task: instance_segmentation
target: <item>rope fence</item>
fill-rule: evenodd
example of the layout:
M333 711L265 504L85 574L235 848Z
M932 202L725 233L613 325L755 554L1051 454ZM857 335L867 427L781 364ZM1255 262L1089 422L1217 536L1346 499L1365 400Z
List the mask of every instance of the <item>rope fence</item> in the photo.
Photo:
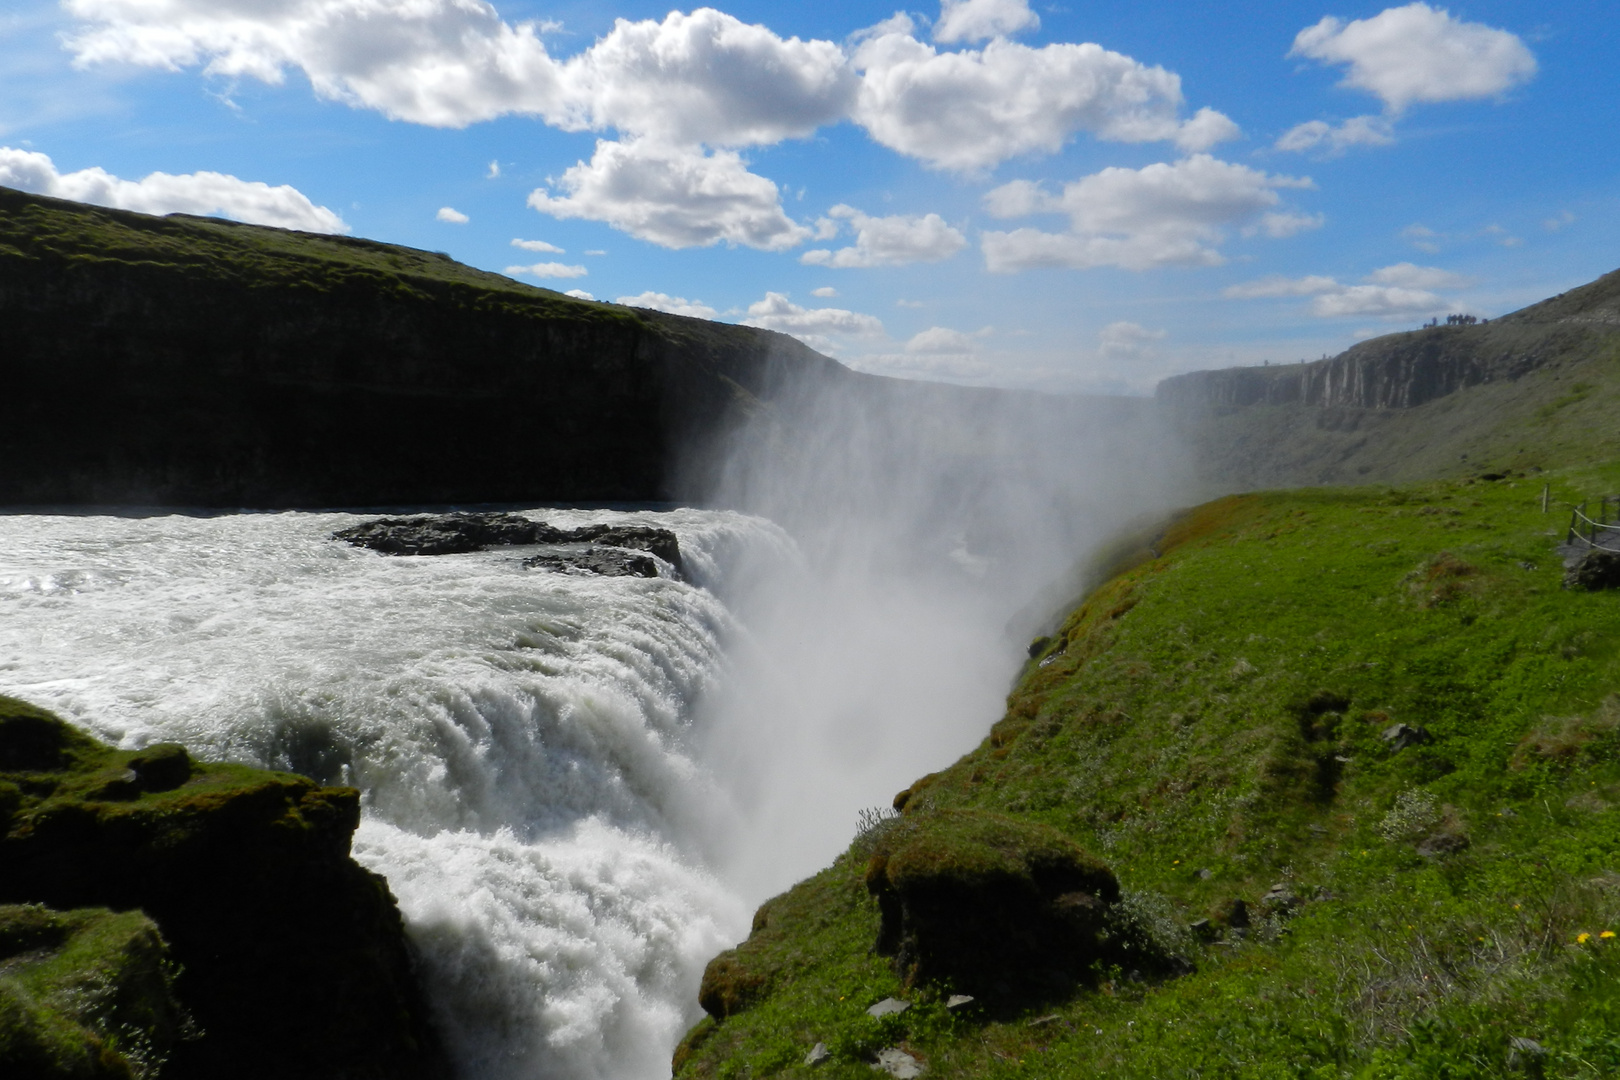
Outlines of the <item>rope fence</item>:
M1620 551L1620 523L1615 523L1613 519L1620 515L1620 496L1605 496L1600 499L1595 519L1587 513L1590 504L1586 501L1572 508L1572 515L1565 543L1571 546L1579 545L1613 551Z

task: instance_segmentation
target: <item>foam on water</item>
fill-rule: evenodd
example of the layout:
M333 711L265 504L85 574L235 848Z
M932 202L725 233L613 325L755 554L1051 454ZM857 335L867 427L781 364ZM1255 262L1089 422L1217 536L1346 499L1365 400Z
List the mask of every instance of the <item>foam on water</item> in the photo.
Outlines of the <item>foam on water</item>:
M726 644L740 632L723 599L730 566L793 559L792 545L774 525L739 514L685 510L666 513L535 512L563 527L611 519L662 525L678 533L691 582L526 572L512 550L413 559L382 556L328 540L355 515L294 513L190 517L0 516L0 690L45 705L125 747L177 739L203 757L248 761L357 785L366 793L355 857L389 878L423 958L428 988L459 1062L475 1077L631 1077L667 1075L669 1047L695 1016L695 986L705 960L747 932L743 903L707 869L728 801L691 753L692 706L722 677Z

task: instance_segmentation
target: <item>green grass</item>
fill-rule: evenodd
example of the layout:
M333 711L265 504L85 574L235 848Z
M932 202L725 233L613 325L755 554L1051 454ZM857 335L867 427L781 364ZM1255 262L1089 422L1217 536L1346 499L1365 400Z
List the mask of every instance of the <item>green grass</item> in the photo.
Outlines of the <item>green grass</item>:
M115 749L66 724L49 711L0 694L0 839L23 841L42 829L83 835L84 831L118 827L121 819L154 831L153 843L173 845L189 831L214 827L211 817L229 802L257 797L290 805L286 820L290 827L305 827L301 813L327 810L318 786L308 778L226 762L191 762L189 778L179 785L158 790L130 783L131 769L154 750L130 751ZM21 754L14 761L7 758L21 744L16 732L26 723L51 748L40 755ZM155 839L168 832L169 840Z
M144 269L178 272L208 281L238 281L260 290L293 288L379 297L405 296L472 308L491 318L506 315L638 325L648 325L638 312L623 306L585 301L456 262L447 255L357 238L301 232L185 215L155 216L102 208L0 188L0 264L24 267L30 259L63 259L89 267L120 266L136 273Z
M719 1023L706 1019L681 1048L679 1076L808 1076L802 1057L819 1040L835 1052L816 1074L871 1076L863 1057L879 1045L903 1045L927 1064L930 1076L1307 1077L1480 1077L1505 1075L1513 1038L1535 1039L1547 1053L1520 1063L1549 1077L1620 1075L1620 937L1620 868L1620 595L1566 592L1554 548L1568 520L1558 505L1620 490L1620 467L1609 465L1510 479L1230 496L1182 515L1136 557L1081 604L1024 671L990 737L953 766L913 784L903 810L908 823L973 808L1053 826L1109 864L1141 918L1184 949L1197 970L1179 979L1102 969L1095 986L1004 1009L945 1011L938 984L907 989L872 948L880 920L863 884L872 837L862 838L836 864L763 907L744 955L756 984L747 1007ZM918 1002L908 1013L874 1022L862 1010L891 993ZM1398 722L1426 730L1430 740L1394 750L1380 734ZM1237 899L1255 914L1242 936L1222 925ZM1207 917L1215 940L1196 944L1185 927ZM1275 884L1297 896L1299 906L1261 902ZM1552 484L1553 513L1539 512L1542 483Z
M174 971L157 928L143 913L88 909L60 912L36 905L0 906L0 1067L9 1076L111 1078L140 1078L159 1075L168 1048L185 1030L185 1019L172 994Z

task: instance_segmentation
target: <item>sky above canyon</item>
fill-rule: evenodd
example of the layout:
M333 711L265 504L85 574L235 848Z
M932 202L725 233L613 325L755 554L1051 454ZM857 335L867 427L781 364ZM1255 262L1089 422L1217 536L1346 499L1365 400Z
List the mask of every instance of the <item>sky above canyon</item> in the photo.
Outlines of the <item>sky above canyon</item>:
M750 1L672 12L662 4L584 0L13 0L0 15L0 185L155 213L198 213L409 244L560 292L784 330L863 371L1058 391L1146 393L1164 375L1199 368L1308 359L1455 312L1494 317L1620 266L1620 33L1610 4L1481 2L1457 8L1286 2L1121 4L959 0L914 10L850 1L791 6Z

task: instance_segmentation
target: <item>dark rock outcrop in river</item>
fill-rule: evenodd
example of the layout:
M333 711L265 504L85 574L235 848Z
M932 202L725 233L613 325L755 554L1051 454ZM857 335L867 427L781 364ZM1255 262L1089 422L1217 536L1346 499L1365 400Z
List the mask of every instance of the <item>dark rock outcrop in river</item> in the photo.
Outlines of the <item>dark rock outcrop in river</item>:
M652 526L596 524L565 530L511 513L451 513L375 519L334 533L332 538L392 555L436 555L473 552L496 546L603 544L580 551L546 553L524 560L525 567L559 570L576 569L611 576L658 577L657 565L652 559L630 554L635 551L647 552L670 565L678 578L685 574L677 536L670 530Z
M524 561L525 568L562 572L576 571L604 576L629 576L651 578L658 577L657 563L649 556L617 548L592 546L578 552L560 552L537 555Z
M0 910L0 954L8 933L49 949L87 928L107 927L79 957L78 982L111 994L103 1010L75 999L12 1002L0 986L0 1075L75 1076L70 1059L94 1060L97 1070L83 1075L127 1076L140 1054L168 1056L164 1078L436 1080L450 1073L416 983L400 915L385 880L349 858L350 838L359 821L359 791L324 787L302 777L234 765L195 762L177 745L122 752L105 746L43 710L0 696L0 905L40 905ZM40 1058L40 1047L67 1047L61 1059ZM99 909L145 914L120 921Z

